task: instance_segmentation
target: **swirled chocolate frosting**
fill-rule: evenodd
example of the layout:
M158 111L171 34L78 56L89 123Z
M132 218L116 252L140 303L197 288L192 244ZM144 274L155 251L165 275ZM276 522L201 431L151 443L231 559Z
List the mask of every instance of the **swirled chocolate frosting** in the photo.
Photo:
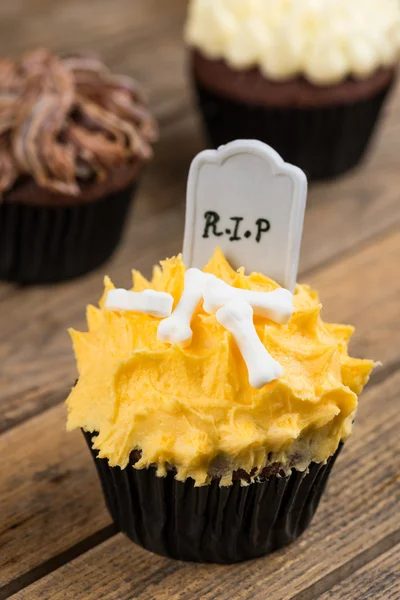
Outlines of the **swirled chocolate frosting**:
M62 195L77 196L90 184L106 182L116 169L132 166L132 175L137 172L138 167L152 156L151 142L157 138L157 126L147 109L144 94L137 82L126 76L113 75L102 62L92 56L72 55L61 58L44 49L25 53L19 60L0 59L0 195L11 189L21 176L30 178L40 187Z

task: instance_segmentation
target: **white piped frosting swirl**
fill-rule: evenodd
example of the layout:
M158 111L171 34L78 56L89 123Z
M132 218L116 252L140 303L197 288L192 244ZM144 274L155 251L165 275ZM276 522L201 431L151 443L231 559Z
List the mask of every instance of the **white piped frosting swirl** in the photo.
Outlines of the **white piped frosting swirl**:
M321 85L335 84L349 77L364 78L373 74L378 68L392 66L396 63L400 55L400 0L191 0L185 34L186 42L212 59L223 59L234 69L244 69L258 66L266 77L279 81L302 75L314 84Z

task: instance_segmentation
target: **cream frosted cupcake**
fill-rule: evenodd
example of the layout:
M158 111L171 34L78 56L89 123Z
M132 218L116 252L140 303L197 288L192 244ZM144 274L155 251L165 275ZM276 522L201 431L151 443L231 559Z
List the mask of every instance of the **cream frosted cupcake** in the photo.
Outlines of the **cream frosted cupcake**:
M239 0L191 0L185 34L191 53L192 73L209 138L215 147L238 138L259 139L273 146L285 160L299 166L313 179L329 177L342 173L359 162L369 142L384 101L394 79L400 50L400 6L397 0L324 0L250 0L244 3Z
M155 269L151 282L135 271L133 290L116 290L108 277L99 307L87 307L88 332L71 331L80 376L68 399L68 429L83 429L97 467L109 510L117 525L134 541L152 551L178 559L206 562L230 563L260 556L293 541L310 523L341 445L349 436L357 408L357 397L368 379L374 363L348 356L348 344L353 327L323 322L318 294L305 285L297 285L294 296L263 274L233 270L218 248L204 270L186 269L180 256L165 261ZM178 307L201 291L201 299L194 308L189 328L180 328ZM255 350L248 353L243 345L243 338ZM247 323L238 335L237 320ZM254 365L255 354L263 360Z

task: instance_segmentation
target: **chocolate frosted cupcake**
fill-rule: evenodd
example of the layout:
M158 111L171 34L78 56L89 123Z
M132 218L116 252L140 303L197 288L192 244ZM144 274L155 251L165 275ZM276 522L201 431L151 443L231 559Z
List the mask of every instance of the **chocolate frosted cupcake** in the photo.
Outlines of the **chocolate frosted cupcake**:
M394 80L400 48L400 6L397 0L352 0L331 0L320 2L309 0L259 0L243 3L232 0L191 0L185 38L191 50L191 69L209 139L215 147L235 139L258 139L272 145L285 160L302 168L311 179L328 178L344 172L359 163L369 142L384 101Z
M110 256L119 241L129 205L143 166L152 156L151 143L156 139L157 127L146 107L146 102L140 86L131 78L113 75L97 58L78 55L59 58L46 49L24 54L20 60L2 59L0 66L0 278L21 283L55 282L82 274L98 266Z
M119 527L135 542L156 553L184 560L225 563L259 557L296 539L310 523L341 445L349 436L357 407L357 397L368 379L374 363L349 357L348 343L353 327L326 323L320 317L321 306L317 294L307 286L298 284L294 296L263 274L232 270L219 248L203 271L186 269L180 257L165 260L149 282L135 271L132 291L116 290L108 278L99 308L88 306L88 332L71 331L80 376L68 399L68 429L82 428L92 452L110 513Z

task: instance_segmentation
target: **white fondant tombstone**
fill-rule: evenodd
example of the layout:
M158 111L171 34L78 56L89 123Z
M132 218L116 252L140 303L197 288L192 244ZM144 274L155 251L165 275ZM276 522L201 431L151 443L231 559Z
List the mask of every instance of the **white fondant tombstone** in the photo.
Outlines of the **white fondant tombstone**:
M203 267L211 257L216 246L220 246L234 269L244 265L246 273L258 271L276 280L279 284L293 292L296 281L307 191L307 179L301 170L284 162L276 152L264 143L254 140L239 140L221 147L216 151L209 150L200 153L193 161L189 172L183 257L187 267Z

